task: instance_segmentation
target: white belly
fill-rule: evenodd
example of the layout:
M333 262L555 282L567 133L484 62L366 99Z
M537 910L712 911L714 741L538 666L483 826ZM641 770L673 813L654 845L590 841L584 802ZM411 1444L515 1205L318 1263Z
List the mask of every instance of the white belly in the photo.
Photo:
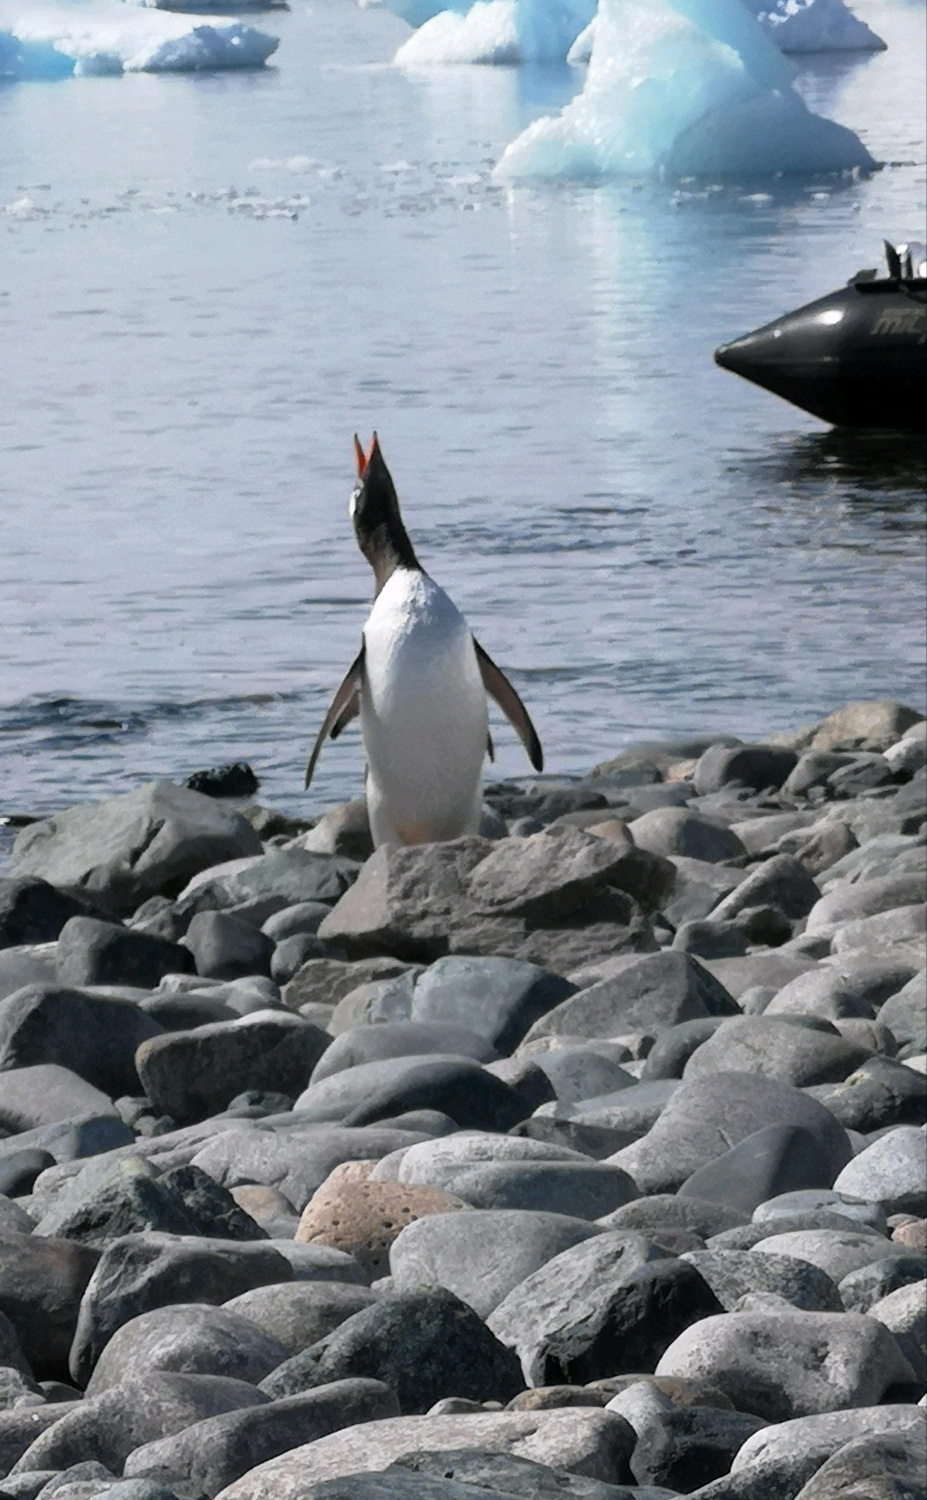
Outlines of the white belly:
M375 846L385 842L416 843L450 839L478 829L481 809L480 775L486 748L488 722L486 697L469 627L448 596L427 575L400 568L389 579L377 599L364 630L365 646L364 680L361 696L361 722L368 764L368 807Z

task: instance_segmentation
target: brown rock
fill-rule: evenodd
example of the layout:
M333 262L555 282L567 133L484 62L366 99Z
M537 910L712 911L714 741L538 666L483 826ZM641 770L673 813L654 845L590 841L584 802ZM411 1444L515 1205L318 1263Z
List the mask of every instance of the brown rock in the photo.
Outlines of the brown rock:
M587 826L587 832L599 838L630 847L633 841L627 830L627 823L615 817Z
M280 1191L273 1187L261 1184L245 1184L231 1188L231 1195L237 1204L247 1213L259 1223L283 1216L291 1216L294 1212L293 1206Z
M927 1252L927 1220L921 1219L912 1219L896 1227L892 1232L892 1241L916 1252L922 1253Z
M426 1216L470 1209L469 1205L458 1198L429 1187L368 1180L374 1162L348 1162L334 1170L314 1195L303 1212L295 1238L297 1242L322 1244L353 1254L371 1280L389 1273L389 1248L404 1227L415 1220Z
M310 831L293 842L310 852L340 855L363 862L374 852L365 799L361 798L335 807L326 812Z
M857 701L831 714L816 726L809 748L828 750L841 748L883 751L902 737L905 731L924 717L919 711L890 700Z
M610 1397L606 1392L589 1387L562 1385L558 1386L541 1387L525 1390L508 1403L506 1410L529 1411L547 1410L568 1407L598 1407L603 1408Z

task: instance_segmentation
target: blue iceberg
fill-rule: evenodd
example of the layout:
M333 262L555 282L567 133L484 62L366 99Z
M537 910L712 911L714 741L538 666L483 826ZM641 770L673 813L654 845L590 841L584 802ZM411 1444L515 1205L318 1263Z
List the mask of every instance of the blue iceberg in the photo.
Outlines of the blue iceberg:
M854 132L810 111L793 87L793 68L739 0L600 0L591 59L584 89L558 116L537 120L508 146L494 173L498 182L659 174L671 177L752 178L784 173L832 173L874 169L876 163Z
M478 0L457 10L444 7L424 23L399 49L394 60L404 67L454 63L515 65L525 63L563 63L578 34L588 26L595 12L595 0ZM392 10L414 4L422 5L428 0L386 0Z

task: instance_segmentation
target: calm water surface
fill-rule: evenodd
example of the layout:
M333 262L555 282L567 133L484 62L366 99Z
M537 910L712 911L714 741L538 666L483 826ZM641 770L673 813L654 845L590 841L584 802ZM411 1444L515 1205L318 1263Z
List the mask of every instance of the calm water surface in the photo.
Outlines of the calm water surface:
M447 69L410 76L387 65L406 28L393 16L337 0L295 7L262 23L282 36L274 67L253 75L103 78L0 86L0 812L40 812L233 758L253 762L266 800L297 812L356 793L363 771L357 731L325 750L310 799L300 793L304 759L331 692L356 650L371 583L347 523L352 431L378 428L420 555L527 698L554 771L579 771L640 735L722 729L748 735L803 722L855 696L924 696L923 444L839 435L712 366L713 347L877 263L881 239L925 236L924 5L918 0L861 0L858 9L891 43L885 55L819 59L800 78L809 103L856 129L887 168L868 181L745 184L716 191L635 184L500 191L488 175L506 143L530 120L563 104L579 84L572 70ZM525 767L510 732L496 732L503 775Z

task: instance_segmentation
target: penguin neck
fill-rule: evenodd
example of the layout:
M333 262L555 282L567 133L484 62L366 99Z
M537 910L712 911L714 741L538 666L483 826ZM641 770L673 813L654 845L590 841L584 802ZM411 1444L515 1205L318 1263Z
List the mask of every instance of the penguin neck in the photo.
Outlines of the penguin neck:
M384 522L377 526L365 541L363 550L373 570L375 585L375 599L379 595L386 584L398 569L422 572L410 539L400 520L398 526Z

